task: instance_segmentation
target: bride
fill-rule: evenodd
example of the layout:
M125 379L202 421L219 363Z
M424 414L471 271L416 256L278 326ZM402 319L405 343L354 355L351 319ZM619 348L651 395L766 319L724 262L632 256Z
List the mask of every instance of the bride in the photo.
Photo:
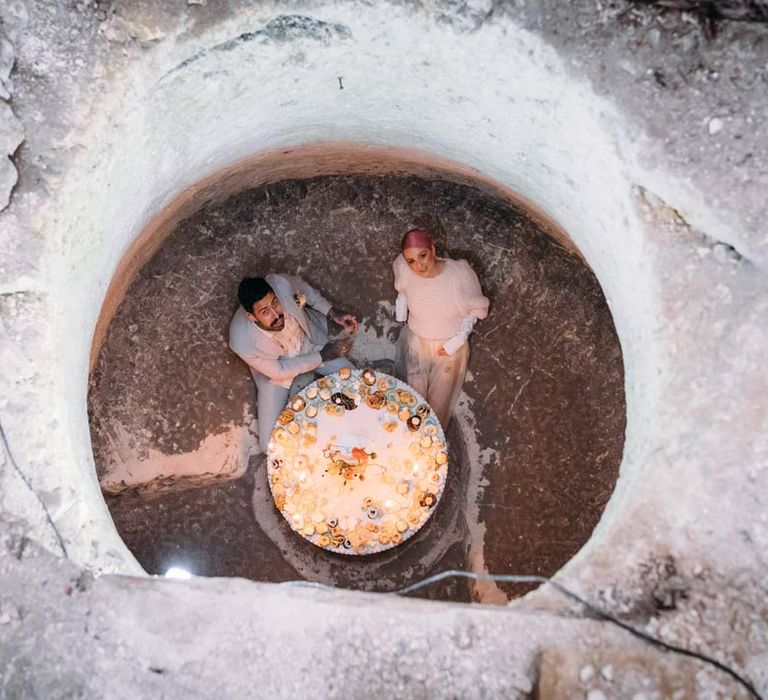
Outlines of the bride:
M464 380L469 354L468 338L476 322L488 316L489 301L483 294L477 277L467 261L437 257L434 242L426 230L415 228L408 231L402 239L401 250L393 264L397 296L395 308L397 321L405 325L398 340L395 366L397 375L424 396L445 428L449 423Z

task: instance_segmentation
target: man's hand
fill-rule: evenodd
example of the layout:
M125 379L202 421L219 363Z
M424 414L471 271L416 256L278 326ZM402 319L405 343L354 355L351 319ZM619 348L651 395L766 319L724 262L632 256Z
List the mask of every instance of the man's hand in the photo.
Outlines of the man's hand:
M346 357L352 346L353 340L351 337L347 337L328 342L320 351L323 362L326 362L337 359L341 357Z
M332 307L328 313L328 317L347 331L355 335L358 331L358 327L359 323L357 317L350 312L334 307Z

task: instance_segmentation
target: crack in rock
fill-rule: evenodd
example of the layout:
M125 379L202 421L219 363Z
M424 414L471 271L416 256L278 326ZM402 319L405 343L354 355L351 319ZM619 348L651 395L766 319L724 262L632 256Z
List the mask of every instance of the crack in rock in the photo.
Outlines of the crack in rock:
M14 64L13 44L0 32L0 211L4 210L9 204L12 192L18 180L18 172L11 158L24 140L24 131L22 125L7 102L11 96L8 80Z
M721 19L741 21L757 21L768 22L768 0L633 0L639 4L651 4L670 9L682 11L692 11L713 19Z
M712 252L714 259L720 264L733 263L743 263L750 264L752 261L733 245L697 229L685 219L679 210L671 206L661 198L644 187L637 185L635 189L642 205L651 213L653 217L685 231L701 247Z
M214 52L224 52L232 50L243 44L255 41L280 44L302 39L308 39L329 45L333 40L345 40L351 38L351 31L346 25L339 23L333 23L315 19L311 17L299 15L281 15L271 20L261 29L251 32L246 32L226 41L200 51L187 59L166 73L161 80L198 61Z

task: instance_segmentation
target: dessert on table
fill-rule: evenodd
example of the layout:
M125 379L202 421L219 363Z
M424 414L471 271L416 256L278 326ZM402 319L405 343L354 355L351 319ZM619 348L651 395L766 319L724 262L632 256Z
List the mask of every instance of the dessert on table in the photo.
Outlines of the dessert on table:
M314 544L328 550L350 555L372 554L395 547L415 534L432 515L444 489L448 466L448 454L442 427L429 406L411 387L394 377L371 369L355 370L345 368L334 374L320 378L292 397L280 415L271 436L267 454L268 479L275 504L295 531Z

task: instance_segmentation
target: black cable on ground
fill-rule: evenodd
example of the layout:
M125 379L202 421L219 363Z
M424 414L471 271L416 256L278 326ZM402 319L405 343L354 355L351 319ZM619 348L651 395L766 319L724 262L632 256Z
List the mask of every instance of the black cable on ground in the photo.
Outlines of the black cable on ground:
M708 664L727 674L742 686L758 700L763 700L753 684L732 668L712 657L681 647L667 643L625 623L597 607L570 590L546 577L533 575L507 575L481 574L457 570L447 570L390 593L400 595L405 595L447 578L457 577L478 580L486 580L503 583L529 583L548 584L560 593L582 605L592 615L615 625L648 644L670 652L693 658ZM329 590L339 590L336 587L320 583L304 581L289 581L282 585L313 587Z
M11 449L5 432L0 422L0 436L10 463L27 488L34 496L40 505L43 511L46 520L53 532L64 557L68 559L68 554L67 549L62 537L57 528L46 505L39 494L34 488L31 482L21 469L16 461Z
M508 575L480 574L456 570L447 570L393 592L402 595L409 593L446 578L455 577L468 578L478 580L490 580L496 582L521 583L538 583L550 585L563 595L577 602L596 617L609 622L623 629L636 637L649 644L671 652L694 658L709 664L730 676L739 683L758 700L763 700L752 683L743 677L732 668L713 658L700 653L670 644L637 629L627 624L607 613L558 583L542 576Z

